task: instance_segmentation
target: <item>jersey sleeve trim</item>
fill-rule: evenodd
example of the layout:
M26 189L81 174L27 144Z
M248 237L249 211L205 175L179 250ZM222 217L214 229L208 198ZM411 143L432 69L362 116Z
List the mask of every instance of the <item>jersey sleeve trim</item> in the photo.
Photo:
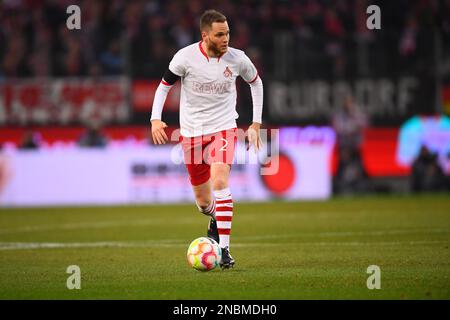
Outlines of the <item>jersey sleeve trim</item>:
M254 83L257 79L259 75L257 71L256 75L253 80L252 80L246 83L250 84Z

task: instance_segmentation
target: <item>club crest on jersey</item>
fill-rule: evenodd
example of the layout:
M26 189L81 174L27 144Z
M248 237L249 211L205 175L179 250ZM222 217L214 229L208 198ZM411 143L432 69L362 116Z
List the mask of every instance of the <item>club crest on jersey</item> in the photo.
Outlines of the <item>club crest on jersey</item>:
M229 68L228 65L223 73L223 75L227 78L232 76L232 72Z

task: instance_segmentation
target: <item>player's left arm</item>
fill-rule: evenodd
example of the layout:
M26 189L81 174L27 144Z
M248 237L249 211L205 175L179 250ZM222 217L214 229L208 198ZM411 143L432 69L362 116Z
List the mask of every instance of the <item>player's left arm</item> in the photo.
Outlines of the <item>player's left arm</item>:
M260 130L262 123L263 94L263 84L261 79L257 74L257 79L253 82L249 84L251 89L252 102L253 106L253 120L247 131L248 138L249 144L253 144L256 152L260 150L262 146L262 142L260 134Z
M243 79L250 85L252 100L253 108L253 120L247 131L247 133L249 144L254 146L256 152L260 150L262 146L262 141L260 135L260 130L262 123L263 97L263 83L255 67L249 58L245 54L241 66L240 74Z

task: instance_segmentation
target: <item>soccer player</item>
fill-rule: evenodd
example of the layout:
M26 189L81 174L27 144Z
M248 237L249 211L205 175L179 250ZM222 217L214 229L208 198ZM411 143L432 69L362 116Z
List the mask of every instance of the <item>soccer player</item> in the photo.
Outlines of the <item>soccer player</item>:
M180 115L180 131L185 163L190 179L198 208L200 212L210 217L207 236L216 240L220 245L222 252L222 259L220 265L222 269L233 267L235 262L230 253L230 235L233 212L233 204L232 195L228 184L237 136L236 87L235 82L238 75L250 84L253 106L253 121L246 132L250 147L252 144L257 152L261 147L260 128L262 122L263 84L254 65L243 51L229 47L230 32L226 17L220 12L213 10L206 10L200 18L200 29L202 40L179 50L174 56L156 91L152 108L151 123L152 138L155 144L164 144L169 140L164 130L167 126L161 119L162 109L168 93L177 80L181 78Z

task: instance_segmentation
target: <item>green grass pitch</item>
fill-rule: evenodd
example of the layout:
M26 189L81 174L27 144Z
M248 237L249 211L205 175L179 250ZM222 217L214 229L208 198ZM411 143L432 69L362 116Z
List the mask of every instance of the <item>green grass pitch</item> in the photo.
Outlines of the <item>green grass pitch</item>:
M274 202L266 204L235 203L231 244L231 251L236 261L236 268L223 271L219 269L204 273L189 268L186 259L186 248L194 238L205 235L207 218L198 213L194 205L57 208L25 209L0 209L0 299L450 299L450 197L446 194L436 195L392 196L369 196L357 198L337 198L324 202ZM66 286L67 275L66 270L69 265L78 265L81 270L81 290L69 290ZM381 290L368 290L366 283L368 276L367 267L375 264L381 268Z

